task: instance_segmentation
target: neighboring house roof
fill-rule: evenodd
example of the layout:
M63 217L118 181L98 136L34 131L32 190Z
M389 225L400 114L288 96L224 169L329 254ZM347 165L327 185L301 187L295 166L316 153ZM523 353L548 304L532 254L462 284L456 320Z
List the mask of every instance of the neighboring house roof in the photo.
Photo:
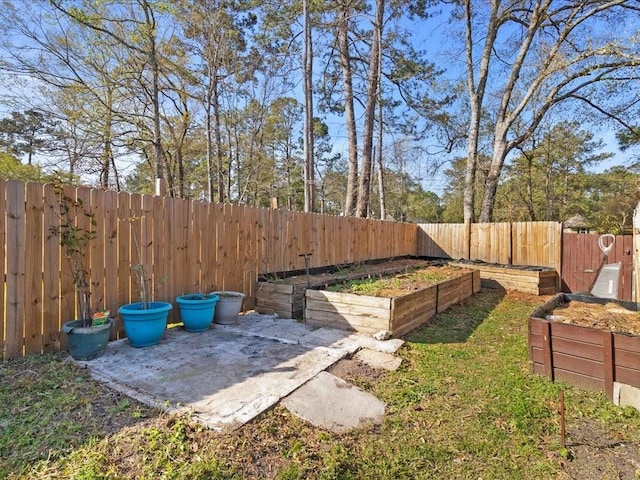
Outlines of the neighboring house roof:
M570 218L564 222L564 227L567 228L585 228L588 226L586 220L583 216L578 214Z

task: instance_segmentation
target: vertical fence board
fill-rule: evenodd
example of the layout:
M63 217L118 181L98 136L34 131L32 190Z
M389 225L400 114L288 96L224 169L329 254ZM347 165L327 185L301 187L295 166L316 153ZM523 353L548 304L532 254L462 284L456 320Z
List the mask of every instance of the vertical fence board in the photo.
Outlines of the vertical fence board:
M105 280L105 244L107 240L105 237L107 231L106 227L105 200L105 192L100 190L91 190L89 193L89 205L95 220L95 226L92 227L92 231L95 232L95 239L89 244L90 254L90 264L91 305L94 310L104 309L108 307L105 296L105 289L107 286Z
M155 195L151 200L152 204L152 221L153 227L151 232L152 238L152 249L153 266L151 267L153 280L152 285L154 297L163 298L168 298L165 288L166 280L170 273L167 266L168 264L166 259L167 237L166 216L164 198Z
M258 211L254 208L246 208L242 215L242 220L239 225L239 236L242 246L242 250L241 257L244 258L242 272L242 284L241 291L245 293L246 297L245 308L250 309L254 307L254 301L256 285L253 279L257 278L258 265L256 260L257 256Z
M222 290L226 288L224 284L224 273L222 269L224 262L225 247L224 240L224 227L223 204L211 204L211 212L212 216L211 227L214 233L212 249L215 253L214 261L215 269L215 276L216 290Z
M25 302L25 334L24 341L26 354L41 353L43 346L43 330L42 307L43 301L42 286L43 278L42 274L43 234L43 221L44 209L42 185L30 183L26 185L25 234L26 241L24 245L25 265L25 292L28 296Z
M111 332L111 340L118 339L118 333L122 328L119 317L116 313L119 306L118 290L117 288L119 275L130 276L130 272L119 272L118 257L118 245L117 240L118 236L117 193L113 191L102 191L103 199L103 208L104 218L103 222L104 230L103 234L104 242L104 259L105 263L104 278L104 307L111 310L111 315L115 320L115 324Z
M200 275L200 288L202 292L210 292L215 290L215 281L214 266L211 262L211 251L214 245L211 239L211 223L209 222L210 214L210 203L201 203L197 211L197 223L200 230L200 266L201 270Z
M269 213L270 209L264 208L259 208L258 231L258 246L256 262L257 266L256 267L258 273L266 273L265 264L266 266L265 260L267 257L267 251L268 247L266 237L266 233L268 226Z
M158 284L162 282L162 275L156 271L156 266L159 262L157 256L156 242L158 238L157 224L154 215L154 197L147 195L131 196L132 215L139 217L139 227L135 229L138 233L141 252L141 257L144 264L149 281L150 295L152 299L156 299L156 296L162 294ZM133 285L132 297L137 302L140 296L137 286ZM137 254L132 258L136 259Z
M193 291L205 293L212 290L206 288L204 281L204 272L203 268L204 256L204 239L206 231L205 225L203 221L204 217L203 212L206 212L206 204L202 202L198 201L191 204L191 214L192 222L190 228L189 248L190 256L193 255L194 259L192 263L191 281L193 286Z
M237 290L238 269L243 267L237 264L237 251L238 247L236 233L236 220L234 217L236 212L234 206L229 204L225 204L223 210L223 243L225 246L221 267L223 270L224 276L223 281L225 290Z
M94 232L95 228L92 224L90 216L93 212L93 208L91 204L91 190L86 187L78 187L76 190L76 196L79 206L79 210L76 219L76 225L84 231L89 232ZM92 257L93 251L92 247L98 240L94 239L86 247L83 260L86 273L87 271L90 293L92 293L91 287L93 282L91 275ZM81 297L76 290L75 282L72 281L71 288L73 289L76 300L76 315L67 318L62 321L77 319L83 319L83 313L80 309L80 301ZM93 295L89 295L89 314L90 316L94 301ZM102 285L102 280L95 280L100 285Z
M174 292L168 301L172 302L176 297L184 293L187 293L185 285L192 285L193 279L189 278L193 268L192 262L194 261L190 254L191 249L189 244L190 228L190 201L182 199L174 199L176 206L174 219L176 227L175 231L176 237L176 242L173 246L176 253L174 273Z
M149 267L152 256L149 247L150 238L147 238L142 209L142 194L129 194L129 215L130 233L131 237L129 241L129 251L128 256L130 265L136 264L142 266L141 272L144 272L146 279L150 278L151 274ZM133 280L130 284L130 297L132 302L140 301L141 296L139 292L140 288ZM152 282L147 281L146 285L150 299L155 298L152 286Z
M62 247L61 250L60 289L60 310L61 324L77 318L77 301L70 260ZM67 186L63 188L63 195L73 200L77 200L77 189L73 187ZM65 334L60 337L60 345L62 349L67 349L67 338Z
M43 352L48 353L58 350L60 346L61 325L60 308L60 265L61 259L59 241L58 237L52 234L51 229L60 225L59 208L59 202L52 185L45 185L43 190L44 212L43 221L44 225L43 262Z
M131 218L130 203L130 194L122 192L117 195L117 213L118 217L117 244L117 264L118 272L117 287L118 297L123 304L140 301L139 295L134 295L132 299L131 292L132 288L137 292L138 288L133 277L132 266L139 263L138 254L140 239L133 238L131 234L133 219ZM133 246L134 258L130 257ZM134 244L137 240L138 245Z
M180 286L178 281L181 276L181 272L184 266L179 263L179 259L183 256L179 253L182 245L182 232L181 215L179 199L171 198L165 198L165 215L164 226L167 233L164 239L164 255L167 257L165 263L166 267L165 274L166 275L162 290L162 296L158 295L158 300L170 302L178 295ZM169 315L168 323L176 323L178 320L175 308Z
M25 215L25 184L14 181L8 181L6 185L7 194L6 201L7 229L6 258L7 267L6 282L6 345L4 351L4 359L11 359L23 355L24 318L25 310L24 300L25 288L25 263L24 248L26 220Z

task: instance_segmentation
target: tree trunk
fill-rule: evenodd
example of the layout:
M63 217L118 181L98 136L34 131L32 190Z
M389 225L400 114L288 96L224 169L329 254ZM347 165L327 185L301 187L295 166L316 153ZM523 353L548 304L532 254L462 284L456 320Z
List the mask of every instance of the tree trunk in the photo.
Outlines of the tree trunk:
M481 223L488 223L493 221L493 213L498 184L505 158L508 152L506 138L502 138L506 135L506 129L503 134L499 134L493 144L493 153L490 167L486 178L483 198L478 221ZM497 126L496 131L502 131Z
M102 187L106 189L109 187L109 175L111 166L113 162L112 139L113 130L112 119L113 115L112 111L113 105L113 91L109 88L107 91L105 102L107 107L105 110L106 118L105 116L102 136L103 148L100 181Z
M383 146L383 116L382 99L379 97L378 106L378 140L377 144L378 168L378 181L379 197L380 219L383 220L386 218L386 206L384 184L384 179L383 158L382 154ZM382 61L381 55L380 57L379 55L378 70L379 79L381 77Z
M209 69L209 83L207 86L205 94L205 124L206 146L207 187L207 197L209 202L214 202L214 185L213 150L212 117L212 78L211 69Z
M346 4L339 13L338 26L338 41L343 77L343 83L345 107L345 117L347 133L348 151L348 165L347 188L345 203L344 214L350 216L354 214L357 199L358 165L358 150L353 88L351 60L350 53L348 36L349 26L349 17L350 13Z
M530 155L523 151L523 155L524 155L527 162L527 168L526 191L526 200L527 208L529 215L529 221L535 222L537 219L533 197L533 161L534 155ZM535 142L533 145L533 149L535 152Z
M368 214L370 206L370 192L371 186L373 142L375 119L376 105L378 101L378 93L380 84L379 69L378 65L379 61L385 4L385 0L376 0L376 15L374 24L369 65L369 72L367 86L367 100L365 108L363 132L363 143L361 173L359 181L358 196L356 208L356 217L366 218Z
M304 167L304 212L314 212L314 153L313 110L313 51L310 22L308 8L308 0L303 0L304 32L304 48L303 52L304 84L304 156L305 160Z
M465 222L474 222L475 216L475 199L476 177L479 159L478 150L482 107L489 71L489 64L498 30L498 13L499 1L491 0L491 11L487 28L487 33L480 61L477 83L474 75L475 63L473 52L474 40L473 36L472 5L471 0L465 0L464 4L465 24L466 63L467 73L467 87L470 103L470 116L466 168L464 185L463 212Z
M215 144L216 156L217 176L218 202L223 203L225 200L225 181L222 148L221 120L220 107L219 88L217 74L212 79L213 83L213 101L214 123ZM230 198L228 191L226 198Z
M145 15L146 25L149 29L148 35L149 47L149 62L152 73L152 87L151 98L153 118L153 134L154 162L156 183L155 190L156 195L166 195L166 186L163 169L163 152L161 139L160 116L161 118L159 95L159 67L156 46L156 25L154 16L151 5L145 0L142 4Z

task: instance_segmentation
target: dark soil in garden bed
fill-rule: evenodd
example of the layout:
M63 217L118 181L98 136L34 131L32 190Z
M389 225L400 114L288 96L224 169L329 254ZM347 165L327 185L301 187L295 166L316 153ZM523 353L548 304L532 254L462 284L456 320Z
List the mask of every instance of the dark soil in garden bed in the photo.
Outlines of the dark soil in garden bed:
M378 278L382 276L408 272L437 263L442 264L443 262L437 262L412 258L399 258L376 262L358 263L321 269L311 269L308 276L304 271L299 271L276 274L263 275L259 280L293 285L309 285L315 289L325 288L335 284L351 280L365 278Z
M555 269L548 267L539 266L521 265L517 265L494 263L486 262L479 260L455 259L457 260L452 260L454 263L461 264L499 268L518 270L529 271L552 271Z

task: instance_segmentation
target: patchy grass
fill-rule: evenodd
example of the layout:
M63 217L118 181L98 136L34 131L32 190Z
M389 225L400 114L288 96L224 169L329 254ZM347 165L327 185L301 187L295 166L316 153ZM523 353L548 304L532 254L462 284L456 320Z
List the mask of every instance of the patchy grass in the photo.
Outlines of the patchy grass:
M601 455L624 443L633 461L639 461L640 415L634 409L613 407L602 394L585 392L529 373L526 338L528 314L543 300L536 297L485 291L435 317L433 322L407 336L407 345L399 352L405 362L398 372L378 374L358 383L388 403L384 424L337 436L311 426L278 407L235 432L223 435L208 431L186 417L164 416L95 383L63 355L51 355L0 364L0 478L55 478L96 479L152 478L170 479L249 478L297 479L402 479L425 478L441 479L632 478L637 474L607 457L584 454L572 437L590 431L612 442L597 450ZM565 389L568 425L567 451L560 448L558 402L560 390Z

